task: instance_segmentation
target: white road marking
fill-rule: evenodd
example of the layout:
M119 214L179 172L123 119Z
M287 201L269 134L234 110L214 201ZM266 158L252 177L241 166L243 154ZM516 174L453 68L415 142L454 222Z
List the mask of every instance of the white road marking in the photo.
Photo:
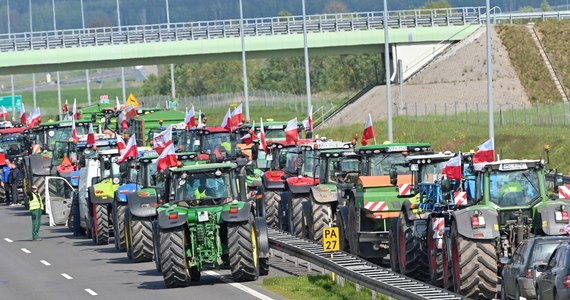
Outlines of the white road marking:
M218 277L221 280L235 288L239 289L259 299L264 300L274 300L274 299L259 292L243 285L244 284L237 283L225 278L220 274L214 271L213 271L207 270L209 271L204 271L204 273L209 275Z
M69 275L65 273L61 273L61 277L62 276L65 278L69 280L73 279L74 278Z
M50 266L51 264L48 262L44 260L40 260L40 262L46 266Z
M97 293L90 289L85 289L86 292L93 296L99 295Z
M21 251L25 253L29 254L32 252L30 251L29 250L25 248L21 248Z
M8 238L4 238L5 241L9 243L12 243L14 241Z

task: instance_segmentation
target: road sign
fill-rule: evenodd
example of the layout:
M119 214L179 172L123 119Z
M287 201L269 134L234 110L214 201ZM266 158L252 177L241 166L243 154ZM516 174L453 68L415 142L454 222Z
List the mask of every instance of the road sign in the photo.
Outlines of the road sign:
M100 104L109 104L109 99L108 95L101 95L100 98Z
M127 100L125 104L125 106L129 106L132 105L134 107L138 107L139 105L138 101L134 95L133 93L130 93Z
M4 106L8 112L11 112L12 110L12 96L4 96L0 97L0 106ZM16 111L19 111L21 109L22 101L22 96L20 95L15 95L14 97L15 103L15 107Z
M335 252L340 250L340 244L339 231L338 227L331 227L329 228L323 228L323 244L324 252Z

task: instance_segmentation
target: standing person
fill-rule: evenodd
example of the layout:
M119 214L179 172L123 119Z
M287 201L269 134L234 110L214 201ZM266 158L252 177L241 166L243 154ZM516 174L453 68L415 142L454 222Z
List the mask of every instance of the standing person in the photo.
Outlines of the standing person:
M1 180L2 186L5 192L5 202L7 206L11 204L11 187L8 180L9 175L10 171L10 162L7 158L6 160L6 164L2 167Z
M20 170L16 167L15 163L11 162L10 165L10 172L8 176L8 180L11 187L11 196L12 204L10 205L16 205L21 203L21 200L19 198L18 187L21 185L22 181L22 174Z
M37 191L37 187L33 184L32 189L31 201L29 203L29 210L31 214L32 220L32 241L39 241L43 240L38 236L39 229L41 224L41 218L43 207L44 207L42 198Z

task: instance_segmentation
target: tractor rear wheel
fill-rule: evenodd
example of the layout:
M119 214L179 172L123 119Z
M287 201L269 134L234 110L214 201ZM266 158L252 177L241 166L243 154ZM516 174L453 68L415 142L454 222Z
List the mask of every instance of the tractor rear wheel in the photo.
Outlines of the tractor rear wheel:
M456 223L454 222L451 229L451 266L453 286L453 290L457 293L469 298L478 299L491 299L495 297L497 293L498 278L497 273L497 257L494 240L472 240L465 238L459 234Z
M396 218L392 218L390 219L391 225L389 233L389 246L390 264L392 271L396 272L400 272L399 261L399 254L397 240L398 242L398 231L397 233L398 225L398 219Z
M266 218L268 227L278 227L279 219L279 203L281 200L280 192L270 190L264 192L263 199L266 205Z
M257 244L257 238L255 230L254 219L253 215L250 214L248 221L239 223L228 223L228 245L230 264L232 274L234 281L253 281L257 279L259 275L259 264Z
M93 204L94 221L93 228L94 232L93 237L94 240L97 245L103 245L108 244L109 238L109 217L107 204Z
M184 227L179 227L160 230L160 252L162 273L165 284L167 288L184 287L189 285L192 279L188 260L185 253L186 237Z
M308 200L304 197L295 197L292 195L290 195L289 200L289 211L290 225L291 233L298 237L305 237L305 224L303 214L303 207L302 203Z
M114 240L114 245L116 249L122 252L126 251L125 228L125 212L127 208L127 205L117 203L117 198L113 205L113 218Z
M151 218L143 218L130 215L130 234L131 244L130 243L131 254L130 259L135 262L147 262L153 260L153 249L152 222Z
M429 218L427 226L427 237L428 261L430 281L434 286L443 287L443 246L441 250L437 247L439 242L442 237L434 238L435 231L433 227L435 219L444 219L442 218Z
M327 203L322 204L317 202L311 197L310 201L311 209L312 219L310 231L311 238L318 243L322 243L323 233L323 228L332 227L332 211L331 206Z
M162 272L161 266L160 255L160 239L158 225L158 221L155 220L151 222L153 238L153 258L155 265L156 269L158 272Z
M402 212L399 217L398 222L398 248L400 253L399 260L401 274L423 281L428 280L427 252L422 251L423 247L421 247L421 239L414 234L414 230L413 221L407 220L406 213Z

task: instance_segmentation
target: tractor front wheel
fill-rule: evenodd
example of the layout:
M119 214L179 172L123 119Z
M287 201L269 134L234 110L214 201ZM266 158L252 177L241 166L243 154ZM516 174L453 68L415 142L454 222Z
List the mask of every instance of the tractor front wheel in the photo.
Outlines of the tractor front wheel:
M177 227L163 230L160 230L160 253L162 274L166 287L171 288L188 286L192 280L191 273L191 269L185 252L186 238L184 227Z
M414 228L413 221L408 220L405 212L402 212L399 217L398 224L398 245L400 254L399 258L400 266L400 273L425 282L428 277L427 254L421 247L421 239L414 232Z
M266 205L266 211L267 227L279 227L279 203L281 200L281 191L273 191L269 190L264 192L263 196L263 200Z
M332 227L332 211L331 206L327 203L320 203L316 202L314 198L311 197L310 202L311 210L311 214L312 222L310 222L310 230L311 238L318 243L322 243L323 233L323 228Z
M289 228L290 228L292 234L298 237L306 237L305 231L305 225L303 211L303 202L307 201L307 198L303 197L294 197L294 195L290 195L289 200L289 212L290 224Z
M439 222L444 222L444 218L429 218L427 226L427 239L428 259L428 263L430 280L431 284L439 287L443 287L443 247L439 250L438 245L443 237L435 237L435 233L434 226L443 226L445 225Z
M397 240L398 242L398 235L397 231L398 227L398 219L396 218L392 218L391 220L390 218L391 225L389 233L389 248L390 264L392 271L396 272L400 272L399 261L399 254Z
M114 245L116 249L122 252L126 251L125 227L125 211L127 210L127 206L123 204L119 204L116 198L113 204L113 218L114 240Z
M248 221L239 223L228 223L228 245L230 264L232 274L234 281L252 281L257 280L259 273L259 264L257 244L257 236L255 230L254 216L250 214Z
M131 238L130 250L131 254L130 257L133 262L147 262L153 260L153 248L152 221L150 218L143 218L130 215L130 224L126 225L130 227L130 240Z
M93 239L97 245L103 245L108 244L109 238L109 217L108 208L107 204L93 204L93 212L94 216L93 227Z

